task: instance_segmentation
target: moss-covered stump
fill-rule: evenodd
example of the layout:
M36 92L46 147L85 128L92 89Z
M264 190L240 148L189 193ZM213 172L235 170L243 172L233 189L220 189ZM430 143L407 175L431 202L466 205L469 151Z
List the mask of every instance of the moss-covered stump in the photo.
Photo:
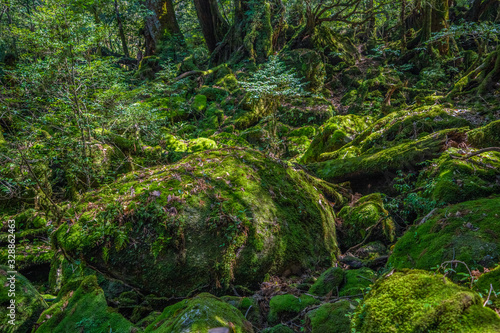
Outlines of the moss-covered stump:
M343 199L332 185L265 157L257 151L241 149L226 149L191 155L176 164L128 174L109 186L87 194L82 205L73 208L70 212L75 217L62 224L54 234L55 242L71 256L81 258L91 267L149 293L160 295L185 295L197 288L217 289L227 287L231 282L237 285L254 286L262 281L266 274L279 274L290 268L311 268L318 264L328 267L334 262L338 252L332 204L342 205Z
M47 308L47 305L43 298L25 277L20 274L7 274L11 270L6 266L0 266L0 284L2 287L0 291L0 331L7 333L16 332L21 333L30 332L43 310ZM15 300L15 304L11 304L11 300ZM12 277L16 278L13 281Z
M320 276L311 287L309 290L309 293L320 296L324 296L328 294L337 296L340 285L344 282L344 272L341 268L337 267L332 267L321 274Z
M282 320L286 319L290 319L309 306L316 305L321 302L311 296L307 295L303 295L297 296L290 294L285 294L283 295L278 295L271 298L269 305L270 308L268 316L268 321L271 323L276 323Z
M500 153L496 152L486 152L479 155L468 158L461 154L457 154L457 149L451 147L447 152L443 153L439 158L432 161L429 167L425 168L418 176L417 187L426 188L421 195L430 198L438 203L455 203L489 196L489 195L500 192Z
M84 278L79 287L74 290L70 290L49 308L42 313L37 323L37 327L34 332L40 333L47 332L53 333L80 332L96 333L105 332L123 332L125 333L134 331L133 325L127 320L108 306L103 291L97 283L97 279L94 275Z
M430 269L450 260L459 260L464 262L472 269L491 267L500 260L500 249L498 237L500 233L500 197L483 199L465 202L440 209L433 214L425 223L411 228L395 244L392 255L389 257L388 264L396 268L407 268ZM455 270L462 272L466 272L464 265L458 265Z
M349 180L366 179L370 178L375 179L389 173L393 174L398 170L411 170L416 168L417 164L426 160L437 157L444 148L447 142L451 138L462 142L467 128L460 129L449 129L429 134L417 140L406 140L403 142L398 141L393 145L385 149L371 149L362 154L354 145L336 152L345 152L345 158L336 158L322 162L311 164L310 168L315 171L318 176L323 179L336 182Z
M168 307L146 328L144 332L165 333L186 333L191 332L208 333L210 329L219 328L229 328L228 332L241 333L253 333L253 329L251 323L246 320L244 316L239 310L227 303L207 293L203 293L191 299L182 301Z
M481 297L476 293L468 289L454 284L442 276L418 270L407 270L400 272L395 272L391 275L378 281L356 311L353 322L356 331L361 333L412 332L475 332L479 333L498 332L500 328L500 319L494 311L483 306Z
M309 148L301 159L301 163L309 163L318 161L321 154L328 152L336 151L354 139L356 135L366 130L371 119L370 117L363 117L355 115L348 115L344 116L335 116L331 118L323 125L319 129L319 133L312 142Z
M344 206L337 216L343 221L338 223L339 233L339 244L344 251L356 245L377 240L382 242L388 244L394 241L395 233L395 225L387 210L384 209L382 197L379 193L374 193L361 198L352 205Z
M306 314L306 327L308 328L308 332L315 333L351 333L351 322L348 316L354 311L355 307L350 301L344 300L333 303L327 303L322 305L318 308L311 311Z
M500 145L500 120L490 122L490 123L482 127L478 128L472 130L467 133L467 142L474 147L478 148L499 147Z

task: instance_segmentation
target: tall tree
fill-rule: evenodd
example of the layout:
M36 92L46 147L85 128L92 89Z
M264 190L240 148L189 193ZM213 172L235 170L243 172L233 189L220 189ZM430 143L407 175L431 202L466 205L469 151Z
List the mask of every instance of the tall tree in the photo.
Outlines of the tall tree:
M175 41L182 44L184 40L176 18L175 11L173 5L172 0L146 0L145 5L153 14L146 17L144 30L145 42L145 56L150 56L156 54L159 44L163 41Z
M217 0L194 0L194 2L202 31L209 51L212 52L216 49L217 45L223 41L225 35L228 31L230 25L223 18L218 7Z

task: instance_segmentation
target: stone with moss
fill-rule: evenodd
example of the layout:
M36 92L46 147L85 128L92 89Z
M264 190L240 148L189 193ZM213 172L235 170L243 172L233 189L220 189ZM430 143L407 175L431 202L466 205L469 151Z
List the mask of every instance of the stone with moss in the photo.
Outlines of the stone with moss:
M493 269L486 271L475 281L474 288L482 296L485 301L487 305L494 309L500 309L500 265Z
M439 209L424 223L411 228L398 240L388 261L389 265L396 268L416 268L429 270L440 265L445 261L458 260L466 263L470 269L476 269L484 267L493 267L500 259L500 253L497 236L500 232L500 226L498 222L500 214L500 196L465 202ZM466 269L463 264L458 264L454 269L459 272L466 273Z
M363 117L355 115L347 115L345 116L335 116L331 118L323 125L319 129L319 133L314 138L309 148L304 155L301 160L304 163L309 163L318 161L320 155L326 152L331 152L339 149L354 139L356 135L364 131L368 126L371 117Z
M249 321L255 326L261 326L264 320L264 319L260 311L260 307L256 299L252 297L223 296L220 299L225 302L238 309L245 318Z
M315 333L351 333L351 322L349 316L354 312L355 306L354 304L347 300L342 300L334 303L327 303L322 305L318 308L311 311L306 314L306 327L308 328L308 332Z
M52 305L41 314L34 332L40 333L47 332L53 333L74 332L82 331L91 333L106 332L133 332L137 329L126 319L107 305L103 290L99 287L96 276L87 276L81 282L78 288L67 292L60 300Z
M478 148L499 147L500 145L500 119L495 121L491 122L484 126L472 130L467 133L467 142L474 147Z
M161 315L156 318L143 332L193 332L208 333L211 329L220 328L228 328L230 332L241 333L253 333L253 329L251 323L246 320L243 314L236 308L212 295L207 293L203 293L193 298L181 301L164 309Z
M194 139L189 141L187 151L190 152L199 152L213 149L217 149L217 145L216 142L210 139L199 137L201 138Z
M19 332L22 333L30 332L33 326L44 309L49 307L43 298L31 283L22 275L18 273L12 274L7 272L12 271L6 266L0 266L0 284L2 287L0 291L0 331L7 333ZM12 277L15 278L13 285L16 286L11 290ZM12 305L11 300L15 300L15 304ZM16 295L10 295L12 291Z
M393 221L388 212L384 207L383 200L380 193L375 193L362 197L353 204L343 207L337 216L343 221L339 223L339 242L342 248L346 250L354 246L364 242L379 241L388 244L394 241L395 233L395 226Z
M271 323L275 323L281 320L286 318L290 319L306 308L310 306L316 305L320 303L320 301L313 297L308 295L304 295L296 296L292 294L286 294L282 295L278 295L271 298L269 305L270 308L268 316L268 321Z
M341 188L295 170L266 157L259 152L248 149L220 149L191 155L175 164L133 172L98 191L88 193L83 201L68 212L71 216L79 216L79 220L65 221L53 235L56 246L62 247L69 256L82 259L91 266L145 292L161 295L185 295L195 288L208 285L210 289L227 288L230 283L246 286L255 286L263 280L266 274L280 274L291 267L304 269L319 265L327 268L335 261L338 250L336 243L333 203L341 206L346 200L338 192Z
M340 291L339 296L349 296L360 295L366 292L369 287L375 282L376 274L371 268L363 267L359 269L353 269L345 271L344 282Z
M500 176L500 153L496 152L487 152L466 159L456 148L450 148L438 158L430 161L429 166L424 169L419 175L416 186L423 189L419 195L431 199L440 204L447 203L455 203L485 197L500 191L500 183L497 181Z
M324 296L328 294L337 295L340 287L344 280L344 272L341 268L337 267L332 267L322 273L309 290L309 293L319 296Z
M199 94L194 96L193 101L191 104L191 106L195 111L200 112L204 110L207 106L207 97L204 95Z
M481 297L472 290L456 285L441 275L418 270L405 270L392 273L386 277L379 280L356 311L353 320L353 325L357 332L367 333L384 332L475 332L479 333L498 332L500 328L500 317L492 310L483 306Z

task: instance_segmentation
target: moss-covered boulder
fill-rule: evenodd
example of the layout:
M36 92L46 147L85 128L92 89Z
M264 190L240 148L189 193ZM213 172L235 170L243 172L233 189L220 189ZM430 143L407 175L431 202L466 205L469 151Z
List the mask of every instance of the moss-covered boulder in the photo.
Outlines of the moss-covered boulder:
M309 306L316 305L320 303L320 301L309 295L305 295L296 296L292 294L285 294L283 295L278 295L271 298L269 305L270 311L269 309L268 320L271 323L275 323L282 319L290 319Z
M110 332L118 332L131 333L135 331L133 325L122 316L107 305L103 290L99 287L96 276L87 276L75 290L70 290L49 308L42 313L38 321L34 332L41 333L47 332L54 333L79 332L79 331L91 333Z
M491 308L496 309L500 309L500 266L498 266L493 269L485 272L475 281L474 288L484 299L488 299L487 303Z
M0 290L0 331L6 333L17 332L21 333L30 332L33 326L36 322L41 312L48 307L42 296L38 292L25 277L18 273L11 274L8 266L0 266L0 284L2 287ZM16 303L11 303L12 299Z
M500 147L500 119L495 121L491 122L484 126L472 130L467 133L467 142L474 147L479 148L496 147Z
M367 242L379 240L386 244L393 243L395 235L395 226L393 221L388 212L384 207L382 197L380 193L375 193L362 197L352 205L344 206L337 216L343 221L339 223L339 243L344 250L348 249L363 242Z
M437 210L426 222L411 228L398 240L394 247L392 255L389 257L388 264L396 268L408 268L429 269L441 265L444 261L457 260L465 262L470 269L474 269L493 266L500 261L500 248L498 238L500 231L500 196L478 200L465 202ZM464 266L460 264L454 269L461 272L467 272Z
M356 311L353 322L355 330L362 333L381 332L475 332L479 333L498 332L500 328L500 317L492 310L483 306L481 297L476 293L468 289L454 284L442 276L418 270L407 270L400 272L395 272L391 275L378 281Z
M223 296L220 299L238 309L245 317L249 321L255 326L261 326L262 322L263 322L263 318L260 312L260 307L256 299L252 297Z
M291 267L303 269L318 265L331 266L338 252L332 204L343 205L343 199L334 186L268 158L259 152L247 149L222 149L191 155L176 164L130 173L101 190L88 193L80 205L74 206L69 213L75 217L63 223L53 235L55 243L64 249L68 255L80 258L100 271L149 293L161 295L185 295L197 287L224 288L230 283L251 286L261 282L266 274L280 274Z
M500 153L496 152L486 152L479 155L467 158L462 154L455 148L451 148L436 159L431 161L430 165L421 172L417 181L417 187L425 189L421 195L429 198L439 203L455 203L485 197L500 192Z
M332 267L321 274L320 276L311 287L309 290L309 293L320 296L324 296L330 294L337 295L340 286L344 280L344 272L341 268L337 267Z
M309 163L318 161L320 155L326 152L331 152L339 149L351 141L360 133L367 129L370 121L370 117L365 117L354 115L347 115L343 116L335 116L331 118L323 125L319 129L319 133L314 138L309 148L301 159L301 162L305 163Z
M308 328L308 332L315 333L351 333L351 322L349 315L355 310L355 305L345 299L334 303L327 303L322 305L318 308L311 311L306 314L306 327Z
M363 294L375 281L376 276L375 272L371 268L363 267L359 269L353 269L345 271L344 278L344 282L340 291L339 296L350 296Z
M176 333L191 332L208 333L211 329L220 328L228 328L227 332L242 333L253 333L253 329L251 323L246 320L244 316L239 310L227 303L207 293L203 293L193 298L179 302L164 309L161 315L159 316L146 328L144 332L153 332L157 333L166 332ZM221 330L221 332L226 332L226 330Z

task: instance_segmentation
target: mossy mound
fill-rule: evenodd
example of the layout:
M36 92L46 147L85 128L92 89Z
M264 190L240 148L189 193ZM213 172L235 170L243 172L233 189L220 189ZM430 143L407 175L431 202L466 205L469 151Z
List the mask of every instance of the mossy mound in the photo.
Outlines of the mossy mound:
M448 260L459 260L465 262L471 270L484 267L491 267L500 260L500 248L498 238L500 231L499 219L500 215L500 197L483 199L465 202L440 209L433 214L425 223L411 228L398 240L387 263L396 268L416 268L429 270ZM462 272L467 272L464 266L459 264L455 270Z
M370 117L363 117L355 115L347 115L345 116L335 116L331 118L323 125L319 129L319 133L312 142L310 147L303 156L301 160L302 163L309 163L318 161L320 155L326 152L331 152L339 149L354 139L355 136L367 129Z
M297 314L309 306L316 305L321 302L311 296L307 295L302 295L298 297L294 295L290 294L285 294L283 295L278 295L271 298L269 305L270 308L268 318L269 323L275 323L282 319L286 318L290 319Z
M261 326L263 319L261 314L259 305L255 298L249 297L224 296L223 296L220 299L238 309L245 317L249 321L255 326Z
M351 333L351 322L348 316L354 311L355 307L350 301L344 300L339 302L323 304L318 308L311 311L306 314L306 327L308 328L308 332L315 333Z
M47 308L47 305L43 298L25 277L20 274L8 274L10 269L6 266L0 266L0 284L2 287L0 291L0 304L1 308L0 313L0 331L6 333L17 332L21 333L30 332L34 324L43 310ZM10 289L12 275L15 277L15 286L14 291ZM14 307L14 316L12 316L11 306L11 299L15 300Z
M245 318L238 309L223 301L207 293L203 293L191 299L182 301L168 307L143 331L156 333L167 332L171 333L192 332L207 333L214 328L228 328L230 332L239 333L253 333L252 325Z
M353 269L345 271L344 279L344 283L340 291L339 296L350 296L363 294L374 282L375 278L375 273L371 268L363 267L359 269Z
M383 200L380 193L374 193L361 198L352 205L344 206L337 216L343 220L339 225L339 245L345 250L350 248L363 242L378 241L388 244L394 241L395 233L395 225L387 210L384 209Z
M498 332L500 328L500 319L494 311L483 306L481 297L476 293L468 289L456 285L440 275L417 270L407 270L400 272L395 272L391 275L378 281L363 302L356 311L353 322L355 330L362 333L381 332L469 332L485 333L490 332Z
M500 120L490 122L490 123L482 127L474 129L467 133L467 142L473 146L477 148L498 147L500 146Z
M231 282L238 285L251 286L261 282L266 274L279 274L291 267L310 268L316 265L332 266L338 252L335 235L333 204L342 205L344 200L332 185L265 157L259 152L246 149L222 149L191 155L176 164L128 174L109 186L87 194L81 204L70 211L76 218L61 225L54 234L55 243L72 256L81 258L92 267L145 291L159 295L185 295L195 288L205 286L212 289L225 288Z
M103 291L97 283L97 278L94 276L89 276L84 279L76 290L67 292L60 300L42 313L37 323L38 327L34 332L40 333L47 332L54 333L79 332L79 331L91 333L110 332L133 332L134 329L132 324L118 313L108 307Z
M324 296L330 293L330 294L337 295L339 287L343 283L344 279L344 272L341 268L337 267L332 267L321 274L320 276L311 287L309 290L309 293L320 296Z
M382 176L388 173L394 173L398 170L410 170L415 169L417 164L428 159L438 157L450 138L454 138L459 141L463 140L466 131L466 127L461 129L450 129L444 130L427 135L417 140L406 140L403 142L398 142L389 148L376 150L369 150L362 154L355 146L346 147L334 153L344 153L345 158L336 158L310 165L310 168L315 171L318 176L323 179L336 182L349 180L375 178Z
M430 166L423 170L419 175L417 183L417 187L425 188L422 195L431 199L439 203L455 203L485 197L500 192L500 153L494 152L488 152L465 159L463 155L457 153L457 149L451 148L438 158L430 162Z

